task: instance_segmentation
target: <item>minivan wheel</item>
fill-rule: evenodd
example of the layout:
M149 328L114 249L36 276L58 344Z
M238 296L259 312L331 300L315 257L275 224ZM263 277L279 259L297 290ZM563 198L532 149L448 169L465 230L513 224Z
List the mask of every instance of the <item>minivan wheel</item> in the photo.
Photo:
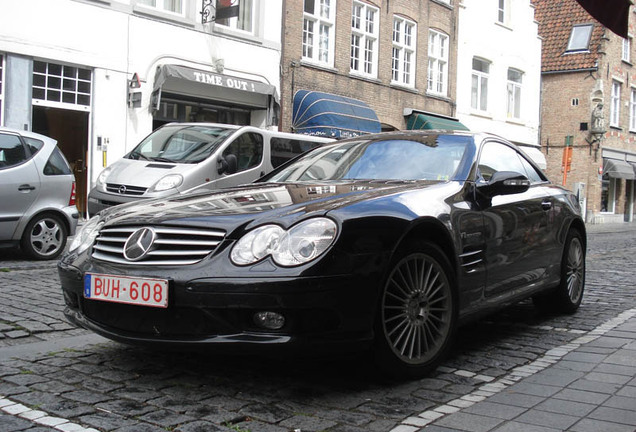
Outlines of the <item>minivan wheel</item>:
M424 243L406 250L397 258L383 287L376 322L374 351L377 364L384 372L397 377L409 378L422 376L436 366L441 361L451 345L456 326L456 298L453 286L453 277L447 259L438 247L429 243Z
M47 214L38 216L29 222L23 234L21 241L21 248L25 254L34 259L41 260L45 260L57 258L64 250L68 236L66 227L62 221L58 216Z

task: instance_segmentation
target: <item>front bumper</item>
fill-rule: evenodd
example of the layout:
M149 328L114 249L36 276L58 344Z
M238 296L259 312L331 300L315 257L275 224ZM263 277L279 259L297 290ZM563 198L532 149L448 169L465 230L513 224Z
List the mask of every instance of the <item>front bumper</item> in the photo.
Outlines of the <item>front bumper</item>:
M369 345L373 337L373 319L377 295L377 276L284 277L202 278L186 281L170 280L168 308L163 309L90 300L83 297L82 273L77 269L60 263L58 267L66 304L65 315L70 322L114 340L131 344L187 348L212 346L225 351L272 348L276 350L341 349L359 350ZM285 317L285 325L279 330L268 330L258 326L253 314L264 311L277 312Z

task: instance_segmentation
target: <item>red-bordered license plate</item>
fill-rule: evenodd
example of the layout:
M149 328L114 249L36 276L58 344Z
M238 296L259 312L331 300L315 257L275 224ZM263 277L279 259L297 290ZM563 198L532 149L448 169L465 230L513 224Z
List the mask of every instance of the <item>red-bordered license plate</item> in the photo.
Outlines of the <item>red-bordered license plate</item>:
M168 307L168 281L163 279L145 278L119 276L93 273L87 273L84 277L84 297L88 299L112 302L164 308Z

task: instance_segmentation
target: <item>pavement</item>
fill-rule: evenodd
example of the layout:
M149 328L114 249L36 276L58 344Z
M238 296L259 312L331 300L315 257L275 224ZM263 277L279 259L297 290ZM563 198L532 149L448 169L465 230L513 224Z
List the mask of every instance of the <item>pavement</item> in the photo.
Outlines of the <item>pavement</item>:
M517 305L462 330L454 353L428 377L404 383L380 380L358 359L321 359L281 362L241 357L220 359L200 355L150 352L119 345L67 324L60 315L62 305L54 276L55 263L31 263L11 254L0 254L0 287L0 432L22 431L37 432L144 432L149 431L198 432L221 431L250 432L418 432L423 431L514 432L636 432L636 286L632 271L636 262L636 224L588 225L589 240L586 292L581 310L571 316L539 317L529 303Z

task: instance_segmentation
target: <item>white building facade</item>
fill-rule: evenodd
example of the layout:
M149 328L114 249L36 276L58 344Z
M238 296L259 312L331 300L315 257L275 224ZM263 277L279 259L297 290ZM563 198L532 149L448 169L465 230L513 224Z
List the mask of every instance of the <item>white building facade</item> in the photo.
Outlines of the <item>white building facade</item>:
M0 9L0 125L43 133L57 139L60 147L73 167L78 183L78 201L84 198L102 169L128 152L145 136L162 124L173 121L208 121L256 126L277 129L279 112L282 0L3 0Z
M541 84L541 41L538 35L538 25L534 18L534 8L529 0L461 0L459 10L457 75L457 118L471 130L495 133L521 146L545 169L545 159L539 149L539 139Z

